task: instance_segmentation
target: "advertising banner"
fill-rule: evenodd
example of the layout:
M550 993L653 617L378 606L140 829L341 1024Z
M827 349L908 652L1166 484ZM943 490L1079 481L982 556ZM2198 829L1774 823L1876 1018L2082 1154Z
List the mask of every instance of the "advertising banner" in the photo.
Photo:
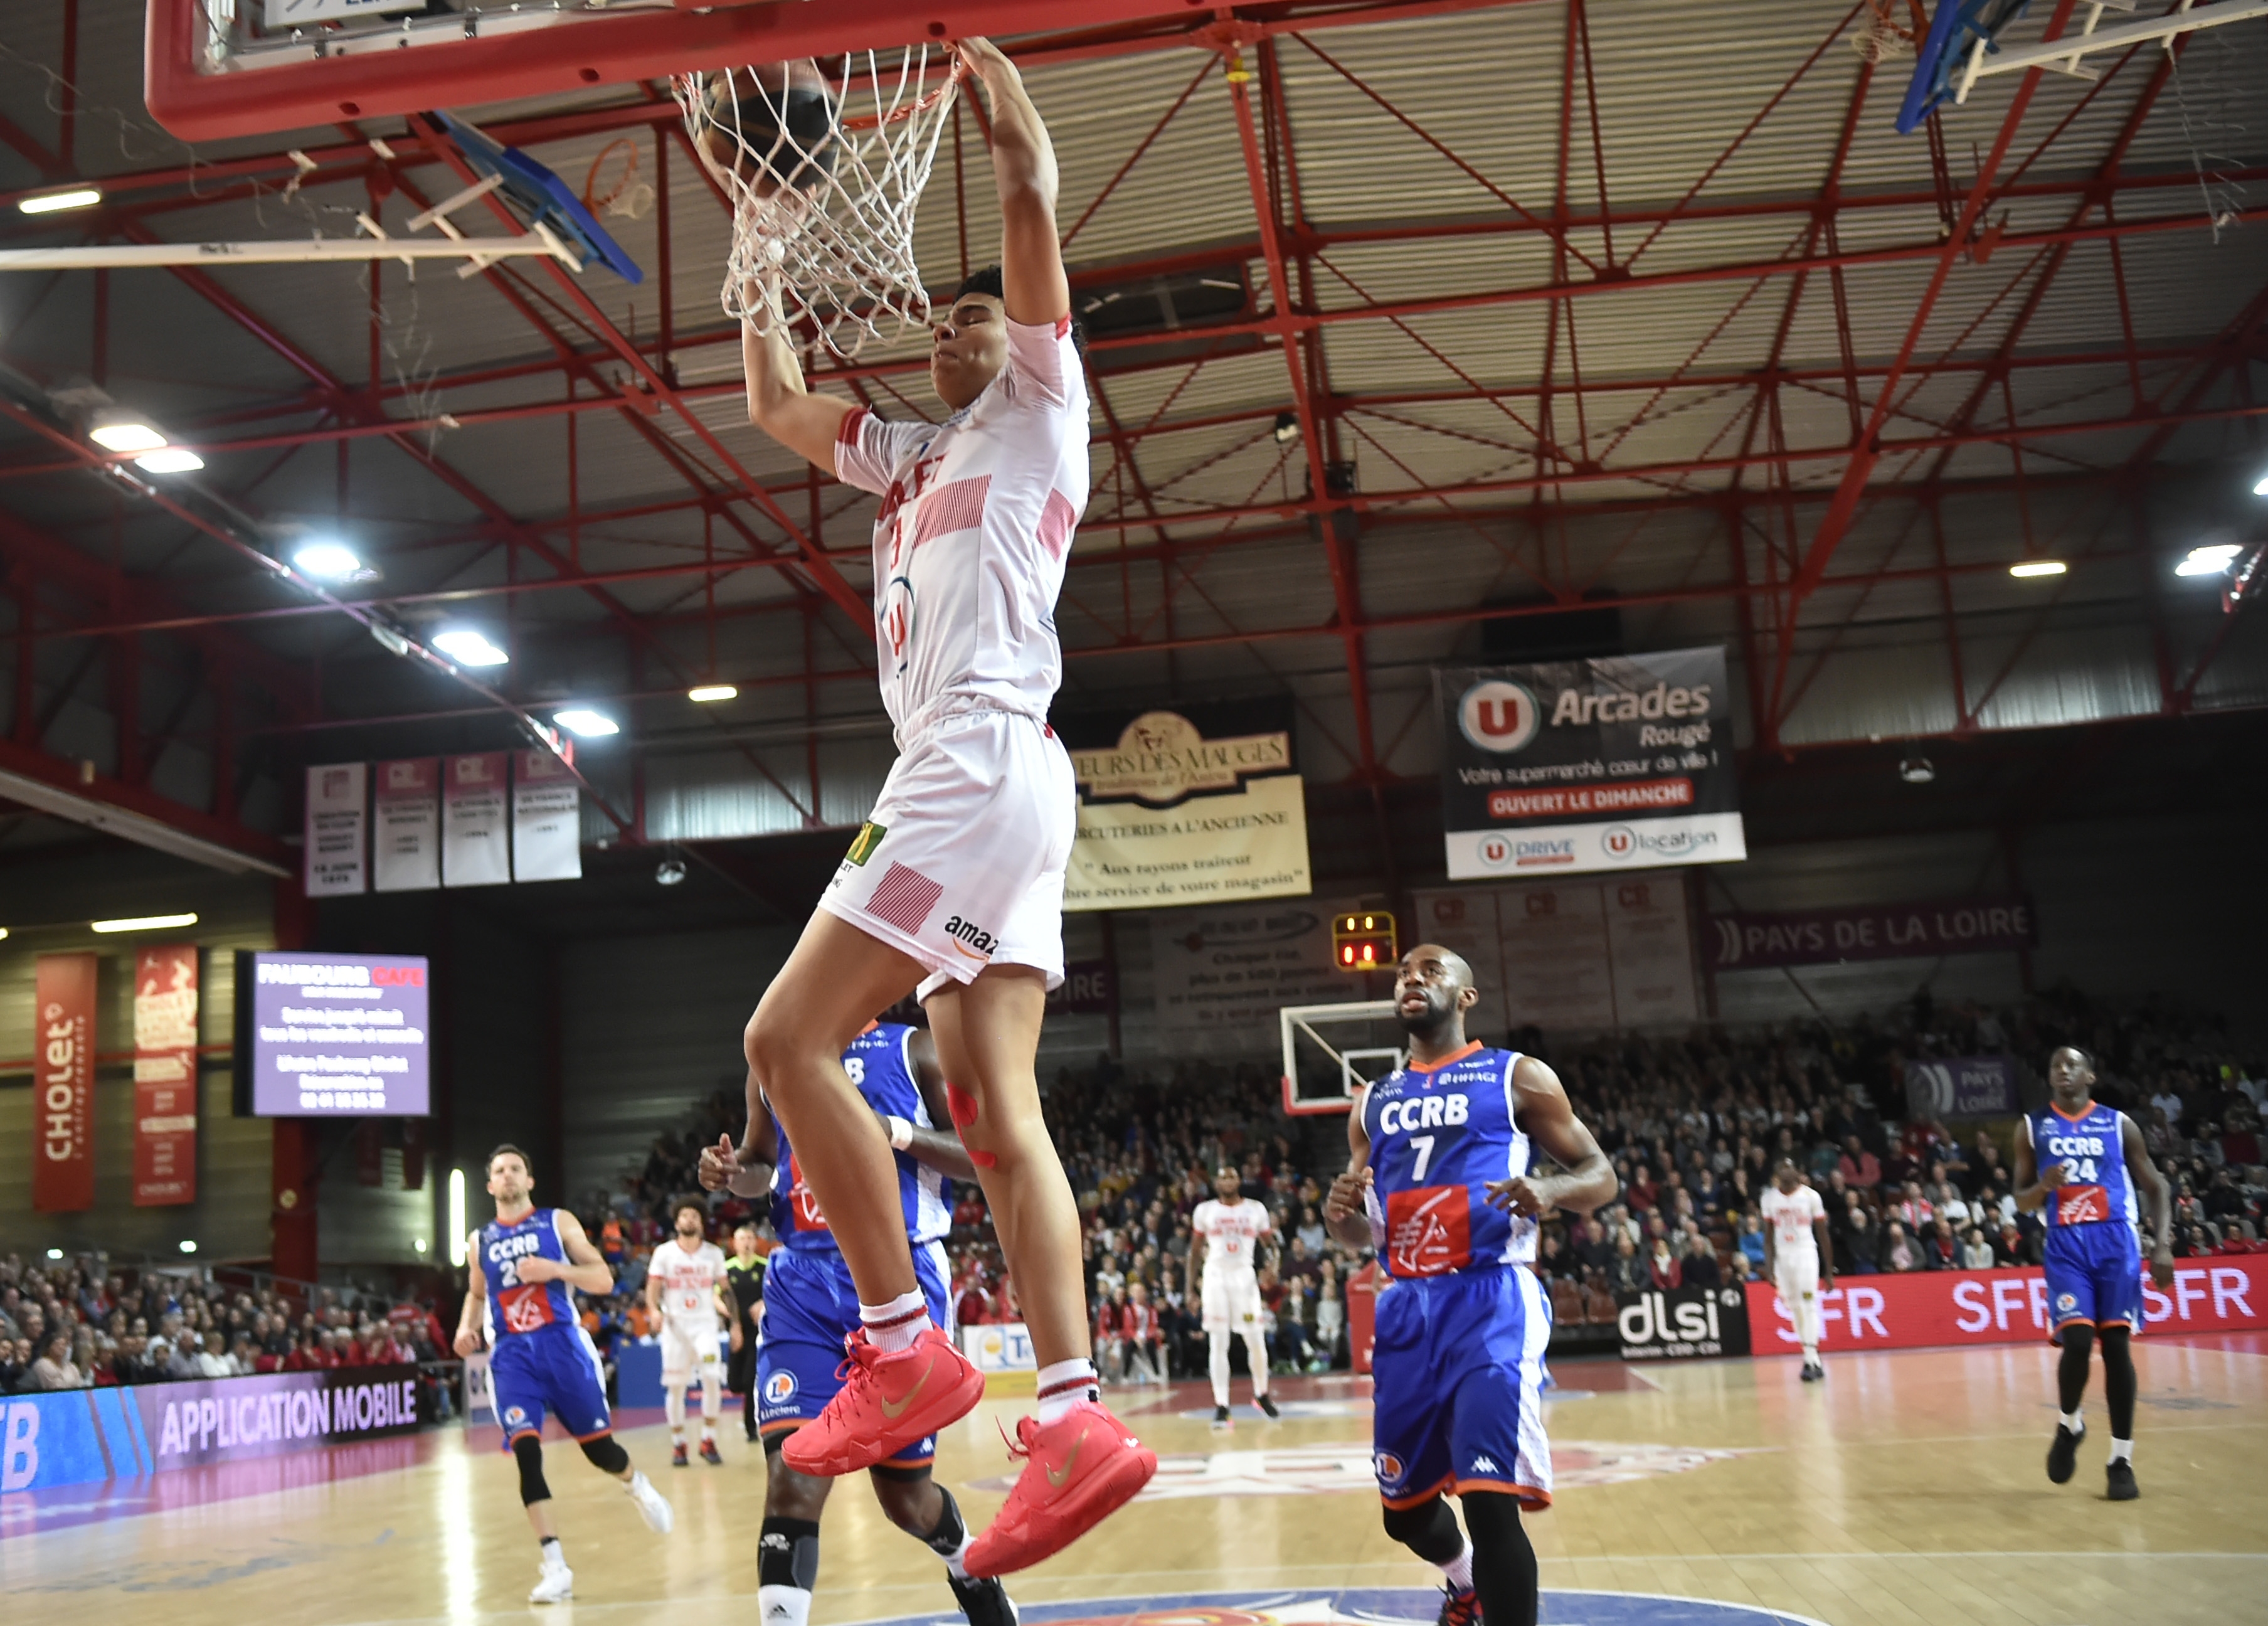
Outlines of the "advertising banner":
M2018 1343L2046 1338L2051 1331L2043 1272L2036 1268L1837 1277L1836 1288L1822 1294L1822 1348L1829 1351ZM2172 1284L2161 1291L2144 1276L2144 1335L2169 1332L2207 1333L2268 1328L2268 1254L2177 1260ZM1795 1353L1799 1348L1792 1319L1770 1283L1745 1284L1756 1354Z
M2022 1110L2017 1067L2009 1056L1949 1058L1907 1063L1904 1078L1910 1116L1925 1120L1970 1116L2009 1116Z
M2035 916L2029 898L2010 897L1845 908L1786 913L1712 916L1706 939L1712 970L1733 970L1965 953L2015 951L2033 946L2036 939Z
M239 966L249 963L251 988L249 1040L253 1113L255 1116L424 1116L430 1110L428 961L416 956L361 956L281 951L240 955ZM238 998L244 998L241 972Z
M1285 904L1152 912L1151 916L1154 994L1160 1045L1170 1054L1206 1056L1275 1048L1280 1006L1362 1000L1369 997L1366 978L1339 972L1333 965L1329 905Z
M1109 964L1103 960L1066 961L1064 983L1047 995L1046 1014L1050 1017L1061 1015L1108 1015L1115 1006L1116 995Z
M457 887L507 884L512 879L507 820L509 753L490 752L444 758L442 868L444 887Z
M403 1433L431 1420L414 1365L389 1365L34 1394L0 1401L0 1492L26 1491L271 1456Z
M303 835L303 890L308 897L357 895L368 889L365 860L367 763L311 766L306 769L305 822Z
M1026 1326L1021 1323L987 1323L960 1328L962 1352L979 1370L986 1373L1036 1371L1037 1364Z
M440 761L434 757L381 761L374 765L372 859L373 890L382 893L437 889L440 885Z
M1746 857L1732 751L1731 698L1721 646L1513 666L1436 670L1436 695L1442 739L1447 875L1456 880L1738 860Z
M1406 941L1434 940L1464 955L1473 968L1480 995L1473 1020L1484 1031L1533 1023L1557 1033L1685 1025L1697 1019L1698 1002L1686 889L1681 873L1418 891L1414 895L1415 918Z
M1625 1361L1651 1361L1748 1355L1750 1351L1750 1305L1740 1286L1714 1288L1696 1286L1616 1293L1616 1326L1622 1357Z
M55 1213L85 1210L93 1203L92 1097L96 1046L97 957L92 953L39 955L35 968L33 1193L34 1212Z
M513 752L512 830L512 879L521 882L580 879L580 785L569 766L549 748L535 747Z
M1079 789L1078 828L1066 879L1064 908L1074 911L1197 904L1222 900L1307 895L1312 889L1301 777L1294 769L1289 706L1272 703L1261 706L1225 706L1144 713L1114 731L1066 719L1063 725Z
M192 1203L197 1196L199 951L195 944L144 947L136 953L134 1012L135 1061L134 1204L139 1207Z

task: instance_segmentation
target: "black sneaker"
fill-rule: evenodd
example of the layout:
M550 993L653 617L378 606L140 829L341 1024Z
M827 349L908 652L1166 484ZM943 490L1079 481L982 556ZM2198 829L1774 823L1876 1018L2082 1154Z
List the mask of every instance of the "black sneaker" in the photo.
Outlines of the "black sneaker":
M1230 1421L1230 1409L1225 1405L1219 1405L1215 1408L1213 1422L1216 1426L1227 1424Z
M2075 1433L2059 1422L2047 1460L2047 1474L2051 1483L2062 1485L2072 1478L2075 1470L2075 1456L2078 1446L2085 1433L2084 1429Z
M699 1449L699 1455L705 1463L714 1466L723 1466L724 1460L714 1438L703 1440Z
M1018 1626L1019 1617L1017 1609L998 1578L963 1578L948 1572L948 1581L969 1626Z
M1483 1617L1476 1590L1469 1589L1460 1592L1452 1587L1445 1587L1445 1599L1437 1617L1437 1626L1480 1626Z
M2140 1495L2130 1461L2120 1460L2110 1461L2107 1467L2107 1499L2112 1501L2125 1501L2136 1499Z
M1263 1394L1255 1396L1256 1407L1267 1416L1271 1419L1280 1418L1280 1412L1276 1402L1271 1395Z
M1824 1375L1823 1366L1818 1364L1806 1364L1802 1369L1800 1379L1806 1383L1823 1380Z

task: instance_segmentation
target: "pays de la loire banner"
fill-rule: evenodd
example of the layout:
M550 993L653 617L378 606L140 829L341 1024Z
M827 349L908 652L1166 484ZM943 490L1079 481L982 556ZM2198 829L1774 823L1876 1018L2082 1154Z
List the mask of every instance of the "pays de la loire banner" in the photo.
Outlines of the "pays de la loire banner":
M2036 918L2029 900L2016 895L1973 899L1837 908L1797 912L1726 914L1712 916L1707 940L1712 970L1724 971L1897 958L1932 957L1950 953L2017 951L2036 943Z
M1512 666L1436 670L1437 708L1442 729L1445 835L1448 876L1454 880L1744 860L1746 852L1733 759L1730 695L1723 649L1714 647Z
M1068 867L1064 907L1068 912L1205 904L1229 900L1305 895L1312 891L1301 776L1295 771L1289 704L1273 702L1146 712L1129 721L1057 719L1075 767L1079 799L1077 834Z

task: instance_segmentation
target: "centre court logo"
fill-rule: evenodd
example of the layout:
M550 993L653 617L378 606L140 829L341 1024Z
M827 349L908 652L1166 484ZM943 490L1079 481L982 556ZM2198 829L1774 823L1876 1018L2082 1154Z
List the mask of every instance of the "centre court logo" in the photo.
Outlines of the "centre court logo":
M1261 1593L1141 1593L1020 1607L1021 1626L1432 1626L1442 1610L1440 1589L1374 1588L1315 1590L1292 1588ZM1541 1595L1541 1618L1550 1622L1580 1621L1587 1626L1822 1626L1812 1617L1748 1605L1705 1599L1634 1593L1545 1589ZM871 1623L874 1626L928 1626L934 1617L917 1615Z

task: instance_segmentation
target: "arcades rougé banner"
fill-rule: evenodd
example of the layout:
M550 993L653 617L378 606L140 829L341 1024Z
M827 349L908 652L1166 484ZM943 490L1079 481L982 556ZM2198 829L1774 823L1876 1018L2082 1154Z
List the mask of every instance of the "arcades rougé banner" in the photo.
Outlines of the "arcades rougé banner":
M1742 860L1747 856L1733 760L1731 699L1721 646L1511 666L1436 670L1437 708L1442 726L1445 830L1448 876L1454 879L1495 879Z

